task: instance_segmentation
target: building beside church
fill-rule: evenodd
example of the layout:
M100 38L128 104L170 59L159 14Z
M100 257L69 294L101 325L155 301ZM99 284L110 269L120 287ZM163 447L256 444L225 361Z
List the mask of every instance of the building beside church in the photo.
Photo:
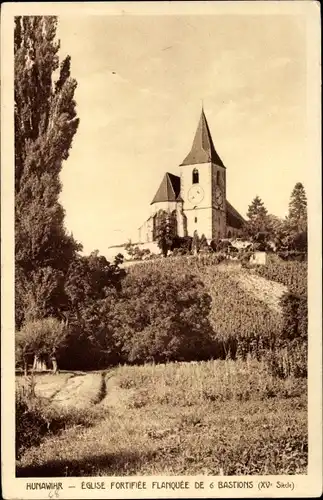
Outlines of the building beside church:
M204 234L208 240L234 237L238 235L245 221L229 202L226 197L226 168L215 149L203 108L190 152L181 164L179 176L166 172L160 185L151 203L151 215L139 229L139 242L144 243L155 241L158 222L158 215L163 211L173 218L176 232L178 236L193 236L195 229L200 237Z

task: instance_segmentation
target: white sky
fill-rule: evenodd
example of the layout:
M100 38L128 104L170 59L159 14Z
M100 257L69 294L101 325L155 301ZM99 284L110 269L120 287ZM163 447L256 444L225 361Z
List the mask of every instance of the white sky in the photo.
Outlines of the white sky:
M69 159L64 165L61 177L63 184L61 200L66 212L66 226L83 245L85 253L98 248L103 255L111 245L138 238L137 229L149 215L151 201L166 170L179 175L179 165L189 152L200 115L202 99L216 150L227 168L227 198L243 216L252 200L258 193L271 214L286 215L290 194L296 182L301 181L307 188L306 167L306 45L304 17L285 15L275 16L219 15L215 16L114 16L60 17L58 35L61 41L61 55L71 54L73 75L79 83L75 96L80 122Z

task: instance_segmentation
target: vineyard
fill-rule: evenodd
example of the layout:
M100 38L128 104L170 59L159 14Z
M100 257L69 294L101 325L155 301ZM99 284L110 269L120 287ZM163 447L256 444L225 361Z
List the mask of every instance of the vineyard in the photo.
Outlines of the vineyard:
M279 259L270 258L267 266L260 266L250 269L241 269L237 266L224 263L216 265L217 254L201 258L185 257L185 256L152 261L144 264L145 272L149 273L161 268L173 276L191 274L197 276L203 283L212 299L212 305L209 317L213 332L213 338L218 344L216 349L218 356L223 358L240 356L244 357L249 353L255 354L259 358L266 351L274 346L282 331L283 323L282 309L279 304L283 293L289 291L305 296L307 284L307 264L302 262L284 262ZM135 275L142 272L142 266L133 266L128 273Z
M274 255L270 256L268 264L265 266L256 266L255 271L258 275L270 280L283 284L293 293L302 297L307 295L307 262L289 261L283 261Z

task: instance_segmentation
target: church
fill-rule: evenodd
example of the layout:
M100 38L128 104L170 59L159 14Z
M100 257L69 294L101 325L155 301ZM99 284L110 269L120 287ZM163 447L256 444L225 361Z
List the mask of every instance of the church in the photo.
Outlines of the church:
M191 149L179 167L179 176L166 172L151 203L151 215L139 229L139 243L146 243L155 241L158 221L158 215L162 211L172 217L175 222L175 232L179 237L193 236L195 230L201 238L203 233L208 240L237 237L245 221L229 202L226 197L226 168L215 149L203 107Z

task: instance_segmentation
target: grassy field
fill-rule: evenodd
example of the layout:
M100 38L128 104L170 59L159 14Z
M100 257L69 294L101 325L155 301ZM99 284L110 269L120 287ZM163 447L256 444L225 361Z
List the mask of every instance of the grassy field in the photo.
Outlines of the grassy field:
M197 363L172 363L165 365L148 365L137 367L119 367L103 374L85 374L88 382L83 384L83 402L87 393L88 424L71 426L58 434L45 438L41 444L26 451L17 465L17 475L28 477L98 475L180 475L209 474L213 475L278 474L305 474L307 469L307 398L306 381L293 379L279 380L269 375L264 364L255 360L235 361L226 360ZM57 389L52 401L66 388L66 374L56 375ZM37 392L41 393L40 385L45 385L41 376ZM59 404L64 405L64 397ZM73 412L81 411L74 407Z

